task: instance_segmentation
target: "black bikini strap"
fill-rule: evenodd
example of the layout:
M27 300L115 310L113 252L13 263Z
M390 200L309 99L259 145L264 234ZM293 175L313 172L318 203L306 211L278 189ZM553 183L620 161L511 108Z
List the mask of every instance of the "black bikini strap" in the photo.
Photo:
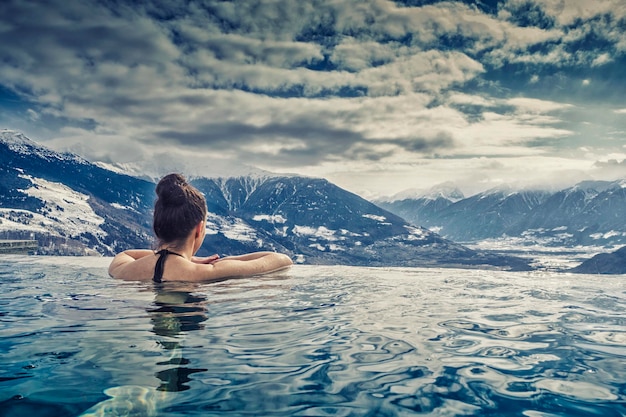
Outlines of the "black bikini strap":
M160 283L162 280L164 269L165 262L167 255L171 254L183 257L180 254L170 251L167 249L163 249L155 253L160 256L159 257L156 263L155 268L153 279L154 282Z

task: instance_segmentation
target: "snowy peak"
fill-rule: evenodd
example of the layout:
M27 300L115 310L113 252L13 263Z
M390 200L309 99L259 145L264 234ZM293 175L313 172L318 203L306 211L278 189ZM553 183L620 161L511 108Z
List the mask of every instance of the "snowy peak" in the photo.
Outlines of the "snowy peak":
M440 198L448 200L452 202L456 202L466 198L462 192L454 183L450 182L446 182L441 184L436 185L430 189L428 193L423 195L422 197L434 200Z
M268 177L261 176L247 177L225 178L222 177L214 179L228 205L228 210L235 210L239 208L248 201L249 197L266 181Z
M88 162L78 155L70 153L60 153L34 142L21 132L8 129L2 129L0 132L0 144L4 144L11 151L22 155L31 156L31 155L47 159L73 161L82 164L87 164Z
M377 201L387 203L391 203L395 201L412 200L434 200L443 199L452 202L456 202L465 198L461 190L452 182L446 182L436 185L427 190L410 189L402 191L392 196L378 199Z
M174 158L169 153L162 152L153 154L147 154L141 159L123 163L119 162L103 161L94 162L99 166L118 173L156 182L165 175L174 172L184 173L188 179L203 178L227 178L266 177L274 175L270 172L246 165L220 159L197 155L188 155L184 159Z
M17 131L6 129L2 129L0 132L0 142L6 145L10 149L15 152L24 152L29 150L40 146L31 140L22 133Z
M606 190L613 187L615 183L608 181L593 181L589 180L587 181L583 181L577 184L570 188L571 190L576 191L582 191L589 192L597 194L598 193Z

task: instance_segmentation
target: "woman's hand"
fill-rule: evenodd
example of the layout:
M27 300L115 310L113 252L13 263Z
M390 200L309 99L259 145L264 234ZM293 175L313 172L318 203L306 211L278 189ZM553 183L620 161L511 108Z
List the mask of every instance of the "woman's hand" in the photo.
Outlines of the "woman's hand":
M218 261L219 259L219 254L215 254L207 257L198 257L194 256L191 258L191 262L199 264L212 264Z

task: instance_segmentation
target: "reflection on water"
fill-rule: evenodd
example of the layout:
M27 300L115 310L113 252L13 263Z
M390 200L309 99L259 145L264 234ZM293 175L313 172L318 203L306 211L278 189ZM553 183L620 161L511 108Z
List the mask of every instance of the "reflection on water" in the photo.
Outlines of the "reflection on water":
M158 343L166 350L170 352L169 360L156 362L156 365L168 367L155 373L157 378L163 382L157 389L161 391L177 392L189 389L190 375L200 372L207 371L207 369L189 367L191 361L183 357L184 347L184 337L189 332L204 329L203 323L207 320L206 304L207 300L206 296L191 293L194 289L191 284L179 283L164 283L155 285L155 294L154 306L147 309L155 334L164 337Z
M416 416L626 416L626 282L623 277L570 276L557 274L398 268L296 267L282 274L199 285L128 283L110 280L100 269L73 268L65 264L61 276L57 265L0 264L0 416L123 416Z

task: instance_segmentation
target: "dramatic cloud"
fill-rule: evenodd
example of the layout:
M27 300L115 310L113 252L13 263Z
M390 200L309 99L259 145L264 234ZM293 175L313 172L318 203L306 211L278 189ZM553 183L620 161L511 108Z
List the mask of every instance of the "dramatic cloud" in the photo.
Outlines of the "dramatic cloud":
M623 99L626 89L622 69L626 63L626 4L621 0L509 0L496 2L460 1L321 0L311 1L284 0L186 1L172 0L120 1L6 0L0 4L0 127L19 129L52 147L76 151L88 159L114 163L155 175L176 169L212 175L236 167L323 176L365 196L391 193L451 180L475 191L505 181L566 176L572 181L589 176L615 176L624 169L626 120Z

